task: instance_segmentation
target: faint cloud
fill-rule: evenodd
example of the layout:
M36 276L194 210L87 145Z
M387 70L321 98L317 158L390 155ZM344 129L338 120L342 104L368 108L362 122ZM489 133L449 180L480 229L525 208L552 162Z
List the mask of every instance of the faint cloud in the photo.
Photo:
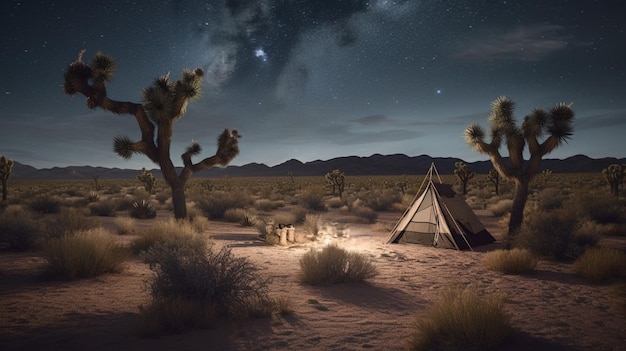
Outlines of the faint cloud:
M357 123L361 125L369 126L392 125L397 125L398 121L392 119L384 115L380 114L373 115L350 120Z
M526 61L538 61L549 55L566 48L569 44L570 37L562 33L565 28L558 25L542 24L533 26L520 26L501 34L490 34L501 32L499 29L492 29L488 34L475 38L470 38L466 47L461 48L455 56L460 59L473 61L494 59L498 60L503 59Z
M574 122L575 128L585 129L583 130L606 128L614 127L618 127L626 125L626 118L623 117L626 116L626 111L612 111L608 113L601 113L577 118Z

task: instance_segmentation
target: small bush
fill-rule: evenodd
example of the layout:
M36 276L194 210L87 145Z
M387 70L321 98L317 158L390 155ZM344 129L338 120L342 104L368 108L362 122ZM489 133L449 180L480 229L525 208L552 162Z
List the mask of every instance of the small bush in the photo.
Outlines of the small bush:
M337 283L348 283L361 282L377 275L377 270L370 260L362 254L347 251L334 245L325 246L320 252L313 249L304 255L299 261L301 269L300 274L300 280L306 283L317 285L325 285Z
M137 331L138 336L147 336L151 337L158 336L161 332L177 333L189 329L210 327L212 322L217 318L216 306L183 298L169 298L167 299L154 299L146 306L140 306Z
M40 195L29 201L28 205L31 210L35 212L46 214L54 214L59 212L61 208L61 202L57 199L51 196L44 195Z
M593 283L599 283L614 277L618 277L623 276L626 272L626 254L617 248L605 247L587 249L584 254L577 259L574 263L574 269L577 275L581 276L586 280Z
M116 225L118 234L123 235L130 234L134 232L135 230L136 224L134 219L129 217L118 217L113 220L113 223Z
M92 191L86 196L85 197L85 198L88 203L92 203L98 201L99 197L99 194L96 192Z
M574 197L572 203L577 208L580 217L586 217L600 224L615 223L623 221L626 217L626 211L622 203L613 197L584 194L585 195L578 195Z
M308 213L307 209L301 206L295 206L291 212L293 216L294 220L293 224L303 224L305 221Z
M138 219L150 219L155 218L157 214L156 210L152 204L147 200L141 200L133 203L131 208L129 212L130 217Z
M42 236L42 230L31 212L20 208L8 209L0 213L0 249L6 249L18 251L25 251L30 250L36 247L40 244Z
M548 211L557 209L562 208L564 203L567 199L567 196L563 194L562 189L548 188L543 190L535 195L536 206L538 211Z
M127 251L123 248L118 246L106 230L101 228L97 228L49 240L44 248L43 255L47 260L49 265L48 270L54 275L69 279L89 278L101 275L107 273L115 273L120 272L123 268L123 263L127 256Z
M263 278L257 274L257 268L245 258L236 258L228 248L215 249L211 246L207 248L203 248L190 242L165 242L152 247L143 255L144 259L155 273L154 278L148 284L152 297L158 300L163 299L183 299L202 303L215 308L219 315L234 317L247 317L251 315L250 305L257 305L258 301L269 301L267 294L269 281Z
M513 249L511 250L498 250L486 253L484 256L484 264L493 270L499 271L505 274L521 274L532 273L535 269L538 261L530 251L522 249Z
M500 199L502 200L498 200L495 204L488 205L487 208L489 210L497 217L500 217L510 212L512 208L513 200L509 199Z
M206 240L199 236L197 229L193 224L187 221L177 221L172 219L168 221L158 221L149 229L140 233L138 237L132 241L130 246L131 250L134 254L138 254L149 249L154 246L161 243L174 242L179 241L184 242L188 241L193 242L197 245L202 248L206 247Z
M274 201L267 199L259 199L254 202L254 208L259 211L265 212L269 212L278 208L282 205L284 206L284 203L279 201Z
M212 191L205 196L197 200L197 205L209 219L217 220L224 218L224 214L228 209L239 208L244 208L253 201L250 195L240 192Z
M377 190L368 192L359 196L365 205L375 211L388 211L393 210L393 204L402 202L402 197L400 193L389 189L385 190Z
M273 303L276 310L278 314L283 315L289 315L293 313L294 312L293 308L293 304L292 300L288 297L278 297L273 299Z
M580 248L575 246L575 242L571 240L574 233L579 224L578 219L573 211L558 210L547 212L534 212L527 215L519 233L516 235L514 245L519 248L524 248L529 250L534 254L540 257L545 257L558 260L569 260L575 258L577 254L580 254Z
M361 206L357 206L359 207L354 208L352 212L357 218L360 222L367 223L372 224L370 223L375 223L378 217L378 214L372 209L368 207Z
M315 211L326 211L324 200L324 193L322 189L318 190L313 189L309 189L304 191L298 195L298 201L300 205L307 209Z
M47 230L50 237L59 237L65 235L72 235L76 233L85 231L90 229L94 229L100 226L98 220L88 217L88 213L86 213L85 209L67 208L63 208L60 212L54 225L50 225Z
M420 319L415 322L412 333L410 336L409 349L417 351L426 350L487 350L496 348L511 333L510 316L504 311L504 303L502 299L482 299L474 290L455 288L444 291L441 301L430 310L425 319Z
M89 204L88 207L91 212L91 214L97 216L114 217L117 206L113 200L107 199L108 200L103 200Z

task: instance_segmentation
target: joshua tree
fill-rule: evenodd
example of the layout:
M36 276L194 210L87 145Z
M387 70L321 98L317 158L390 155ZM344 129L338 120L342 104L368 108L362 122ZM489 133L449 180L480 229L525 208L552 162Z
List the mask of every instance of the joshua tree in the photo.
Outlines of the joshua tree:
M401 180L397 181L396 181L395 185L400 189L402 194L405 195L408 183L407 180L407 175L405 174L403 174Z
M332 186L333 195L337 194L341 198L343 193L345 176L338 168L324 175L328 184Z
M95 190L97 191L99 190L99 186L98 181L99 181L99 177L98 175L94 175L93 178L95 186Z
M144 189L149 193L151 193L154 186L156 182L156 180L152 173L144 168L142 168L142 170L141 174L137 176L137 179L144 185Z
M4 156L0 156L0 180L2 184L2 199L4 202L7 198L7 182L10 176L14 162L10 159L9 159Z
M612 164L606 168L602 170L602 173L609 184L611 193L614 196L619 196L619 187L623 182L625 178L626 174L626 165Z
M490 134L491 140L488 144L485 140L485 131L477 124L471 124L465 129L464 136L469 145L477 151L488 155L495 169L505 178L512 179L515 183L515 191L509 224L509 236L514 236L522 223L524 210L528 196L530 182L537 173L543 156L551 152L569 139L573 133L572 123L574 116L571 106L563 103L557 104L548 111L536 109L529 115L525 117L521 127L517 127L513 112L516 103L504 97L500 97L492 102L492 110L488 118L491 127ZM503 141L507 147L509 158L508 163L501 155L499 150ZM527 143L530 156L525 164L523 157L523 152Z
M495 192L496 196L499 195L499 183L500 179L499 174L495 169L491 169L488 174L488 179L493 183L495 188Z
M472 179L475 175L475 172L470 171L467 166L468 165L463 162L460 161L455 163L455 166L454 173L459 179L462 185L462 189L463 195L467 195L467 184L471 178Z
M84 50L79 53L77 60L69 65L64 75L64 92L71 96L80 93L87 97L87 106L92 109L101 108L116 114L128 114L134 116L142 135L139 141L133 141L127 136L114 137L113 150L124 159L130 159L134 153L143 154L160 166L164 179L171 188L175 218L182 219L186 217L185 186L192 174L217 165L226 165L239 153L238 140L240 136L236 130L230 131L226 128L218 138L216 154L197 163L192 163L192 156L199 154L202 148L194 141L181 156L185 167L178 174L170 156L170 149L174 123L184 115L188 102L199 96L203 73L203 69L184 70L181 79L174 81L170 80L169 73L156 79L152 85L142 91L143 104L111 100L107 95L106 85L115 74L115 61L112 57L98 52L88 64L82 61Z

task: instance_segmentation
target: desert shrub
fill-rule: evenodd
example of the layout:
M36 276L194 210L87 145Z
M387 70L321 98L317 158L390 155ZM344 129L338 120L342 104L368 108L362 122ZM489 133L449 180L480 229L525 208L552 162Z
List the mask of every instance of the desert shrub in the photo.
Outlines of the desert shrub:
M435 304L423 319L416 320L410 337L409 350L486 350L493 349L500 345L511 332L510 317L504 309L504 300L499 298L481 298L478 293L469 289L451 288L443 292L441 301Z
M27 251L35 248L40 244L42 237L42 229L34 216L30 211L19 208L8 208L0 214L0 249L6 249L18 251Z
M293 216L293 223L296 224L303 224L305 221L308 213L307 209L301 206L296 206L292 209L291 213Z
M491 211L494 215L494 216L499 217L504 215L510 212L513 204L513 200L509 199L500 199L494 204L487 205L487 209Z
M579 194L573 197L572 202L572 206L578 209L579 216L588 218L600 224L615 223L622 221L626 218L626 208L622 202L612 197L596 195L597 194Z
M302 227L303 231L308 235L315 236L317 236L320 231L321 225L321 216L317 215L313 215L307 214L305 218L305 220Z
M338 208L342 207L345 203L344 202L341 198L337 197L334 197L330 199L325 203L331 208Z
M137 329L137 334L140 336L154 337L163 332L176 333L189 329L210 327L212 322L216 319L218 315L215 306L210 304L181 298L170 298L166 299L152 299L147 306L140 306Z
M548 211L558 209L563 207L563 205L567 199L567 195L565 195L561 189L551 188L547 188L535 194L536 207L538 211Z
M113 222L117 228L117 230L118 234L123 235L129 234L133 233L136 229L135 230L136 223L134 219L129 217L116 217L113 221Z
M153 299L182 299L212 306L219 315L231 317L249 317L251 312L248 306L262 301L270 301L267 294L269 281L258 274L255 266L245 258L235 257L228 248L217 249L212 246L204 248L191 242L175 242L171 241L155 245L143 254L144 259L155 273L154 278L147 283Z
M98 216L113 217L115 216L115 212L117 208L116 202L110 199L105 199L107 200L103 200L89 204L88 207L92 215Z
M72 235L76 233L99 227L101 225L97 219L88 216L88 210L72 208L62 208L57 217L54 225L50 225L47 229L49 236L56 237L64 235Z
M626 254L622 251L616 248L608 247L589 248L574 263L574 269L577 275L582 277L589 282L596 283L602 282L614 277L618 277L623 276L626 272Z
M360 222L367 223L375 223L378 217L378 214L372 209L368 207L362 206L358 206L352 210L352 212L357 218Z
M205 196L197 200L197 207L202 210L205 215L210 219L223 219L225 213L228 209L239 208L244 208L252 202L251 195L240 192L212 191Z
M389 189L384 190L376 190L367 192L363 194L359 194L359 197L366 207L368 207L375 211L389 211L393 209L393 205L402 201L402 195L396 191Z
M123 263L127 256L127 250L117 245L114 240L104 228L96 228L57 238L50 239L46 244L43 251L43 256L48 262L48 270L51 274L64 278L71 279L88 278L98 276L107 273L115 273L120 272L123 268Z
M265 212L269 212L278 208L284 206L284 202L280 201L275 201L267 199L259 199L254 202L254 208L259 211Z
M130 217L138 219L150 219L155 218L157 214L156 210L152 204L147 200L140 200L135 202L134 202L129 212Z
M85 198L88 203L90 203L98 201L99 198L99 194L97 192L93 191L91 191Z
M152 227L140 233L138 237L133 240L130 245L131 250L134 254L138 254L149 249L158 244L170 242L182 242L180 243L191 242L199 247L204 248L207 244L205 239L198 234L197 227L188 221L179 221L171 219L169 220L157 221Z
M298 195L298 203L305 208L310 210L317 211L326 211L324 200L324 193L323 189L307 189Z
M59 212L61 208L61 202L57 199L51 196L47 195L41 195L36 197L28 202L28 206L32 211L40 213L49 214L54 214Z
M371 260L362 254L353 252L349 252L334 245L328 245L319 252L313 249L300 258L300 280L306 283L317 285L325 285L339 283L348 283L361 282L377 275L377 271Z
M282 296L278 296L280 297L273 298L272 300L274 307L278 314L283 315L289 315L293 313L294 312L292 300L288 297Z
M560 209L548 212L533 212L527 215L521 228L515 239L514 246L527 249L539 257L545 257L558 260L564 260L575 259L577 254L580 254L580 248L575 246L575 242L571 240L574 233L579 224L578 219L573 211L568 211Z
M241 222L246 212L246 210L242 208L229 208L224 212L223 217L222 219L228 222L235 223Z
M535 269L537 264L537 260L533 254L530 251L522 249L512 249L510 250L498 250L489 252L484 255L483 263L491 269L507 274L524 274L533 272Z

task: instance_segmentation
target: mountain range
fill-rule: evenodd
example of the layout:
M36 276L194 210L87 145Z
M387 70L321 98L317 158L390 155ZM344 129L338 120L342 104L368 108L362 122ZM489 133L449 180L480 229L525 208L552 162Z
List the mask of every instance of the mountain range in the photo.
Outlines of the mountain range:
M221 168L213 168L197 173L193 177L214 178L227 176L238 177L252 177L295 176L322 176L335 169L339 169L347 176L370 175L403 175L425 174L433 162L441 174L453 174L454 164L460 161L467 163L469 169L479 174L486 174L492 167L491 161L466 162L458 158L440 157L431 157L426 155L412 156L401 154L383 155L375 154L367 157L354 156L340 157L327 160L318 160L304 163L298 160L293 159L272 167L259 163L251 163L239 166L229 166ZM15 161L10 179L23 180L82 179L92 179L95 175L100 179L130 179L135 178L141 170L84 166L73 166L38 169ZM611 164L626 164L626 158L619 159L610 157L594 159L584 155L577 155L564 159L543 159L541 165L541 170L548 169L556 173L588 173L599 172ZM156 178L160 178L162 172L158 169L150 170Z

